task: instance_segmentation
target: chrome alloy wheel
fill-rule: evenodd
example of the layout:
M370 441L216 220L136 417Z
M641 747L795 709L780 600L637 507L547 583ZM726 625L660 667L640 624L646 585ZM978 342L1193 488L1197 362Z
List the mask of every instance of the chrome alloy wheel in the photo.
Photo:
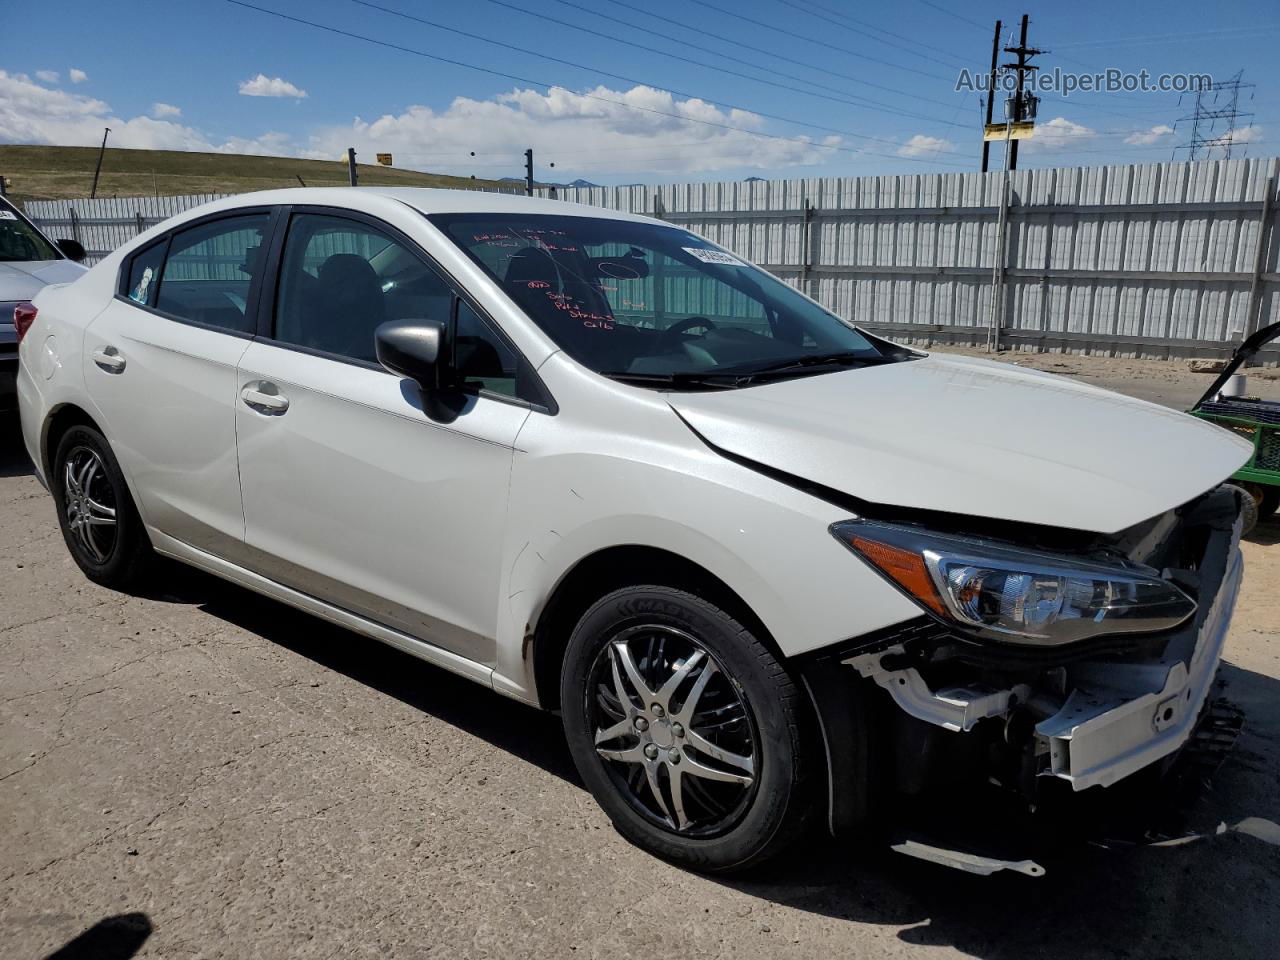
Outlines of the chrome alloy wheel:
M597 752L630 804L646 817L682 835L711 836L726 832L745 814L755 793L758 735L743 693L704 646L688 633L669 626L654 624L627 628L610 639L597 656L589 676L588 718Z
M89 558L100 565L109 558L115 545L117 532L116 505L115 496L104 464L99 454L86 446L75 446L66 457L63 475L63 507L68 527L73 537Z

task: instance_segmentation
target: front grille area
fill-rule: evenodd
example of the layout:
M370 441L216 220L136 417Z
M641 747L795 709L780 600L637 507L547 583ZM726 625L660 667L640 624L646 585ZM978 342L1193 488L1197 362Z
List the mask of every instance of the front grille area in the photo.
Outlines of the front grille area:
M1208 402L1199 406L1199 412L1212 415L1240 417L1264 423L1280 424L1280 404L1272 402L1243 399L1245 400L1225 400Z
M1280 430L1272 429L1267 429L1262 432L1254 465L1258 469L1280 471Z

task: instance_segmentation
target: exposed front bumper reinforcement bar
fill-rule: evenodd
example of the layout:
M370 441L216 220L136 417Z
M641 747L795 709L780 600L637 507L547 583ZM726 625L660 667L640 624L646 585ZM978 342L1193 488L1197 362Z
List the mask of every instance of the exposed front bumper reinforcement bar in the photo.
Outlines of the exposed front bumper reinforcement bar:
M1108 786L1175 752L1190 739L1217 673L1242 574L1238 521L1234 529L1217 532L1206 554L1206 579L1208 608L1200 610L1192 626L1169 642L1162 654L1146 659L1093 659L1074 662L1063 668L1067 680L1063 694L1036 688L1029 684L978 680L967 685L932 689L915 666L904 665L904 647L899 644L842 660L886 690L898 706L909 715L946 730L964 733L988 718L1009 718L1015 710L1029 710L1035 719L1033 745L1039 774L1067 780L1076 792L1096 785Z

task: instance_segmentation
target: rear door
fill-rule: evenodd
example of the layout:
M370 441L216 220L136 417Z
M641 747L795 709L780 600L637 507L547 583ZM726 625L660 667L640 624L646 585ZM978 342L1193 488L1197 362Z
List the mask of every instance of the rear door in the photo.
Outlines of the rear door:
M243 522L235 439L236 365L254 333L264 240L269 234L273 212L260 208L219 215L187 225L134 255L123 267L119 293L85 331L84 376L114 450L133 483L143 517L151 527L186 543L233 560L243 556Z
M483 664L493 660L501 543L515 438L532 408L521 396L522 370L516 353L410 239L383 223L357 214L321 209L294 209L281 254L268 335L252 343L239 362L238 443L250 566L272 579ZM375 361L374 330L384 320L443 319L460 326L460 362L470 370L469 385L445 407L427 407L417 386L385 371Z

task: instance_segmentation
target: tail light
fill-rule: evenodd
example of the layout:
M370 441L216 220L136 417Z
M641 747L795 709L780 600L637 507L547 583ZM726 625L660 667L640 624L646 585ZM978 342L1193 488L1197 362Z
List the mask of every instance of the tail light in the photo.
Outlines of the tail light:
M13 322L16 329L19 344L37 317L37 309L31 302L23 302L16 305L13 312Z

